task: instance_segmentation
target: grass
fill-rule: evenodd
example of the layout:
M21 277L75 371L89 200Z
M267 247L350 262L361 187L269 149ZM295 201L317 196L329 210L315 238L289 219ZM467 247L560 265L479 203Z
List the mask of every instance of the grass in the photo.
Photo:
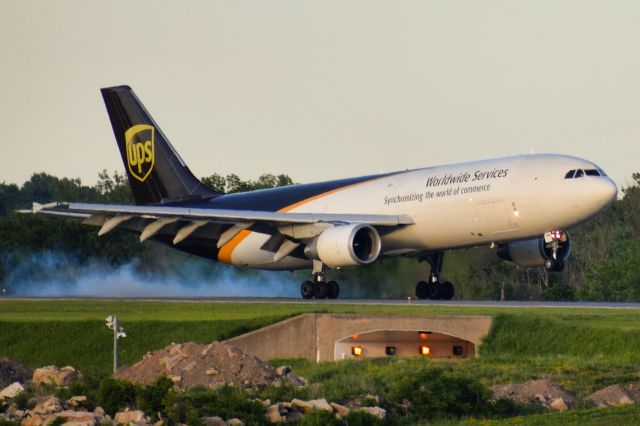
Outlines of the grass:
M120 341L122 363L134 363L147 351L163 347L172 342L194 341L204 343L227 338L306 312L360 313L396 315L405 314L438 315L473 315L484 314L494 316L494 327L481 348L481 357L474 361L484 370L483 379L496 382L527 377L541 372L552 373L556 376L573 376L577 370L591 369L597 371L601 365L618 370L618 376L631 378L633 372L627 367L640 362L640 310L583 309L464 307L409 305L405 306L377 305L295 304L131 301L111 300L26 300L0 300L0 356L8 356L32 366L71 364L81 369L108 372L111 361L111 331L105 327L104 318L115 313L130 336ZM535 371L527 373L529 365L535 366Z
M603 426L627 424L629 425L640 424L640 404L620 407L614 407L603 409L592 408L572 411L563 413L552 412L497 420L470 420L454 423L464 426L503 426L507 425L546 426L559 425L564 426L568 425Z
M130 336L121 341L121 361L127 364L137 362L145 352L161 348L172 342L194 341L202 343L228 338L304 312L441 315L490 315L494 317L493 327L480 349L480 357L475 359L436 362L439 366L478 380L488 387L495 384L546 378L563 385L584 398L594 391L610 384L640 382L640 310L538 308L453 307L445 306L338 305L327 303L307 304L135 301L105 300L26 301L0 299L0 356L7 356L33 367L48 365L73 365L88 374L107 375L111 367L112 332L106 328L104 318L116 313ZM311 380L308 397L326 396L340 401L354 392L374 392L378 384L370 378L386 374L383 370L399 368L393 361L367 361L363 363L315 363L304 360L274 360L273 364L291 363L297 373ZM471 424L595 424L620 423L619 419L633 423L640 418L640 408L625 407L618 409L596 410L583 409L563 414L547 413L500 421L467 422ZM420 369L421 360L409 360L410 369Z

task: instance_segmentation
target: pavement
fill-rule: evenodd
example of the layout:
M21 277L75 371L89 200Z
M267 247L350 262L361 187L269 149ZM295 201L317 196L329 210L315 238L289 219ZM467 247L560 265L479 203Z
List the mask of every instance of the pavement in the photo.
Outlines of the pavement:
M57 297L53 298L45 297L0 297L0 301L6 300L126 300L176 302L211 303L258 303L303 304L352 305L402 305L464 307L526 308L555 308L560 309L583 308L610 309L640 309L640 303L620 302L566 302L544 301L497 301L483 300L479 301L469 300L451 300L447 301L439 300L393 299L336 299L332 300L326 299L321 300L311 299L307 300L299 298L233 297L172 298L159 298L155 297L133 298L71 297Z

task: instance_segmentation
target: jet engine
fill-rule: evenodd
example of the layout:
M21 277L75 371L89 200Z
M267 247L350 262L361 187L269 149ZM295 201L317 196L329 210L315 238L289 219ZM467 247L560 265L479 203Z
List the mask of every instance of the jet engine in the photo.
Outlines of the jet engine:
M552 271L558 271L562 270L564 266L564 261L569 257L571 244L568 233L559 230L545 233L543 237L498 245L497 254L499 258L512 262L521 267L528 267L545 266L546 269Z
M305 248L305 254L310 258L318 260L331 267L338 267L368 264L375 261L379 256L381 248L381 240L379 234L372 226L364 224L350 224L348 225L341 225L326 229Z

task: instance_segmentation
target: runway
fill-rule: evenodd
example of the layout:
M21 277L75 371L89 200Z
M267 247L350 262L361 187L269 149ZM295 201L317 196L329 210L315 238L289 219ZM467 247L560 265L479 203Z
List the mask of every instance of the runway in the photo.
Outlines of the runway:
M305 304L328 305L385 305L390 306L461 307L518 308L542 308L565 309L585 308L596 309L640 309L640 303L622 302L567 302L545 301L501 301L479 300L451 300L447 301L437 300L395 299L336 299L332 300L326 299L321 300L296 298L214 297L190 298L125 297L119 298L107 297L0 297L0 301L38 300L42 301L51 300L107 300L130 301L146 301L186 303L244 303L253 304L257 303L280 304Z

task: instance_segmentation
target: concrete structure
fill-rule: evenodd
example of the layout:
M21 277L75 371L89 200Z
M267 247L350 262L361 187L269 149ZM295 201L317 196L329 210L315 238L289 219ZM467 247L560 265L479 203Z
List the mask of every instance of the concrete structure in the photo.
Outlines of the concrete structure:
M319 362L335 360L352 357L351 347L360 346L364 348L362 356L386 356L386 346L395 346L396 356L418 356L420 344L429 346L430 357L438 358L447 357L462 358L476 355L476 349L482 339L489 331L492 321L491 316L439 316L391 315L319 314L312 313L300 315L226 341L245 352L266 360L274 358L305 358Z

